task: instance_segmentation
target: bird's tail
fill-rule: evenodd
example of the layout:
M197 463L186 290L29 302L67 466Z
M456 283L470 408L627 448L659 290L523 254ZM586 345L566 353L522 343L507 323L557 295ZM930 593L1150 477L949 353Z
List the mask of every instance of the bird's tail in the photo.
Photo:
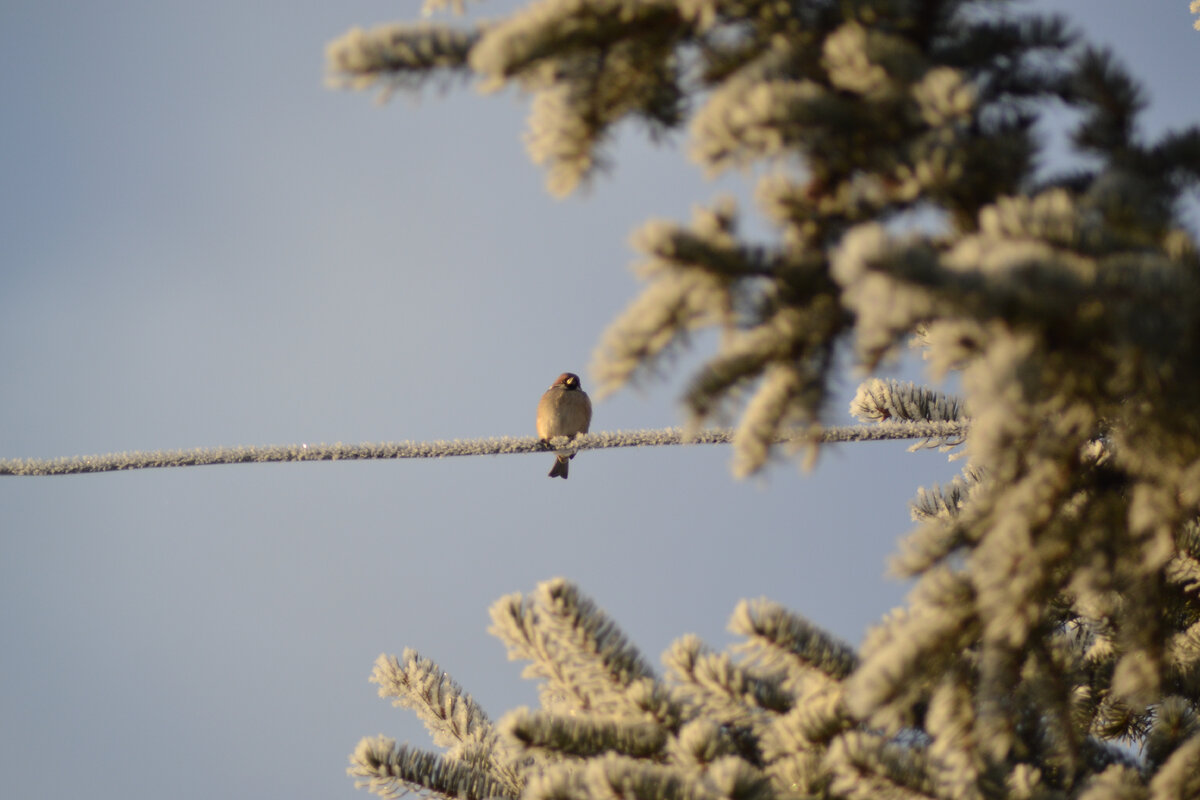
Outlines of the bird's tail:
M569 456L564 454L556 455L556 460L554 465L549 473L550 478L561 477L568 480L569 464Z

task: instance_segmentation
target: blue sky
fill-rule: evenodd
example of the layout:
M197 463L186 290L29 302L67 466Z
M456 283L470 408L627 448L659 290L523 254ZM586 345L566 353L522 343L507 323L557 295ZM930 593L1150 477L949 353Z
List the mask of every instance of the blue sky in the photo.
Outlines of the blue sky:
M419 2L164 4L118 0L107 4L0 3L0 101L5 141L0 170L0 354L7 424L0 426L0 457L35 457L214 445L447 439L531 434L538 395L563 370L585 372L599 334L637 293L627 235L650 216L687 220L692 206L738 184L704 182L677 147L654 148L626 130L615 148L617 168L583 195L554 201L522 149L525 100L515 94L481 97L471 89L377 106L369 95L323 88L324 44L351 27L416 16ZM486 630L490 603L560 574L578 582L655 662L670 641L689 631L724 646L726 621L738 598L768 595L851 642L903 597L905 586L884 577L886 556L909 526L907 504L918 486L949 478L958 466L890 443L827 449L813 475L782 461L757 480L733 481L727 448L664 448L585 453L573 462L570 482L548 480L549 455L396 462L230 466L71 477L0 478L0 796L18 798L75 790L91 798L252 796L361 797L343 771L359 737L379 733L427 744L416 718L378 698L367 678L376 655L413 647L438 661L495 716L537 697ZM1097 40L1110 44L1151 91L1150 133L1196 121L1194 76L1200 73L1200 41L1184 0L1059 2L1029 5L1065 10ZM694 357L668 380L597 403L595 431L677 425L679 385ZM840 414L857 382L847 375L837 405Z

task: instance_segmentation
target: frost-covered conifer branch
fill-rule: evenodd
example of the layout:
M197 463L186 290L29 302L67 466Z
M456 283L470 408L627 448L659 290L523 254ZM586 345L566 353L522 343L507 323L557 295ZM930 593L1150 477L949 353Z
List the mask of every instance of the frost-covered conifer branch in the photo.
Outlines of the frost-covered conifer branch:
M701 715L691 719L676 730L668 742L669 761L687 769L706 770L709 766L729 756L738 755L741 743L737 737L740 732L726 725L720 725L713 719Z
M647 800L717 800L721 795L714 791L706 791L701 781L689 778L682 769L672 766L655 764L618 755L613 752L588 761L583 771L582 797L588 800L626 800L630 798L643 798Z
M649 221L632 238L633 246L648 257L634 269L651 283L651 288L609 327L596 350L592 371L598 381L597 393L600 398L632 379L638 372L654 370L656 364L684 344L690 331L713 326L731 326L735 299L731 292L731 277L755 269L747 253L738 250L736 242L737 219L730 201L722 201L713 208L694 208L691 229L661 221Z
M649 669L603 613L571 583L559 579L542 584L528 599L514 594L493 606L494 633L507 643L513 656L534 659L529 675L557 685L559 697L543 691L545 707L540 711L519 709L505 716L497 728L501 747L515 754L509 762L514 774L502 796L511 796L516 785L524 798L594 798L608 800L630 796L685 800L718 800L728 798L771 800L776 796L769 776L754 765L761 758L746 726L718 727L709 716L691 722L701 707L678 700L649 673ZM451 797L465 796L488 775L487 770L459 771L460 761L473 768L481 764L454 758L455 749L445 757L401 747L383 737L363 740L352 759L352 772L374 791L388 795L425 781L424 789ZM432 716L431 732L452 748L460 737L461 725L447 733L445 702L431 699L448 680L428 661L407 651L403 661L381 658L376 673L390 695L405 695L422 716ZM773 678L753 675L725 660L725 664L700 665L697 676L728 696L730 707L744 705L743 716L788 709L790 695ZM626 702L606 702L604 696L624 696ZM596 689L604 682L628 685ZM561 702L568 695L576 702Z
M835 795L850 800L873 800L883 797L899 800L932 800L938 796L924 754L919 750L898 744L874 733L854 732L841 737L830 747L825 763L832 774L830 788Z
M917 496L910 505L912 520L923 524L900 541L900 551L890 559L890 571L898 577L913 577L923 573L973 544L979 538L972 527L964 524L959 519L960 513L974 493L981 490L985 473L981 468L968 466L949 483L941 486L935 484L929 489L919 488Z
M984 474L980 468L966 467L960 476L955 476L950 483L943 486L935 484L931 489L919 488L917 497L911 505L911 514L914 521L921 522L936 520L947 522L956 516L969 499L972 492L982 482Z
M750 728L768 724L763 713L784 714L792 708L794 699L785 688L780 674L763 673L735 662L729 654L713 652L696 637L688 635L676 640L664 656L664 660L679 688L679 692L698 708L703 708L707 717L727 725Z
M497 437L483 439L428 442L246 446L167 451L131 452L49 459L0 459L0 475L25 476L61 475L157 468L231 464L319 461L440 458L459 456L501 455L542 452L548 449L535 437ZM675 428L634 431L600 432L581 435L572 441L572 448L579 450L698 444L727 444L734 439L734 431L724 429L711 429L689 432ZM921 424L893 423L884 425L831 427L820 430L816 438L823 443L920 439L961 435L966 423L939 423ZM782 432L777 442L789 441L792 435ZM807 431L802 437L807 441L813 437Z
M825 377L832 364L833 344L846 319L831 296L834 286L810 260L793 261L763 248L740 245L737 240L737 215L731 200L721 200L712 208L696 208L690 229L659 221L646 225L634 238L635 247L650 256L638 269L653 285L607 330L594 356L593 372L597 375L601 395L653 370L674 351L685 345L691 331L718 326L723 331L718 354L693 377L684 397L695 428L717 415L737 392L756 384L734 439L734 472L743 477L764 466L779 430L808 428L814 434L826 396ZM811 300L798 307L780 301L770 281L785 281L789 295L812 292Z
M613 124L631 116L648 123L653 131L677 126L682 114L678 67L671 54L687 29L676 3L663 1L597 0L569 3L544 0L529 7L525 12L469 32L449 25L392 25L365 31L355 29L331 43L326 53L332 84L360 90L380 81L388 86L415 86L438 74L472 72L481 78L483 89L497 89L511 82L535 94L527 141L532 159L549 167L548 188L556 194L570 193L605 163L601 151Z
M503 785L489 776L486 772L469 764L432 753L397 744L393 739L382 736L362 739L352 756L348 774L356 778L356 787L365 788L384 798L396 798L411 792L431 792L451 800L486 800L490 798L508 798L515 800L517 795L508 793Z
M505 716L499 724L506 737L528 750L548 750L558 754L585 757L598 755L610 751L636 758L651 758L660 756L668 741L668 730L657 723L609 718L597 719L573 717L519 709Z
M1200 735L1200 719L1197 715L1197 709L1183 697L1172 696L1165 699L1156 709L1154 724L1146 741L1146 756L1148 763L1156 766L1164 763L1186 742L1194 736Z
M860 385L850 407L851 414L863 422L880 422L892 419L912 421L956 421L964 417L959 398L907 382L886 379L870 379Z
M647 712L663 721L678 715L670 710L671 701L653 688L656 679L652 669L607 616L571 584L560 578L540 584L536 592L526 598L516 593L501 599L491 608L492 626L489 631L508 645L510 660L529 660L524 676L543 680L542 693L544 707L549 709L584 710L599 713Z
M588 661L596 660L604 665L603 673L622 685L628 685L637 679L654 677L653 671L635 647L630 644L611 619L571 583L561 579L543 583L538 588L536 599L544 621L571 652L579 653Z
M561 707L568 709L586 707L587 696L571 683L565 669L555 660L555 654L546 634L540 627L532 605L519 593L513 593L497 601L489 610L492 622L489 632L506 644L509 660L521 660L529 662L521 673L523 677L540 680L539 693L543 707L551 711Z
M769 673L781 672L792 673L800 669L805 673L814 670L834 681L840 681L849 675L857 665L858 659L852 648L776 603L761 598L754 601L743 600L737 605L729 623L729 631L746 637L747 641L740 649L747 653L759 668ZM791 675L792 680L799 682L806 678L807 674Z
M860 650L862 663L846 681L846 700L851 713L889 731L897 732L914 724L916 710L931 688L929 681L965 656L978 638L978 624L975 618L974 591L967 578L944 567L936 567L925 574L909 599L911 610L894 611L883 623L870 631Z
M664 656L687 703L676 706L677 719L667 724L634 708L565 707L569 714L521 709L506 716L498 728L508 747L527 754L512 761L524 798L563 800L653 797L669 800L713 800L738 797L773 800L805 793L841 800L987 798L985 788L1000 779L1015 796L1029 796L1036 787L1059 793L1078 779L1098 787L1109 781L1138 786L1132 755L1095 739L1100 731L1123 737L1131 731L1148 742L1148 763L1158 768L1150 783L1181 791L1193 777L1181 760L1192 756L1197 726L1194 706L1168 697L1150 719L1109 700L1115 651L1093 644L1096 630L1077 620L1034 647L1026 661L976 647L969 625L947 619L946 611L971 613L970 589L952 569L929 571L918 585L912 612L871 633L861 666L850 649L827 638L803 620L766 601L738 606L732 627L750 639L739 650L774 654L749 669L685 636ZM433 755L396 747L389 739L362 742L351 770L381 794L405 788L406 775L450 770ZM580 659L591 659L593 672L612 672L613 658L602 655L603 647L544 647L554 634L534 646L528 632L519 635L516 651L545 650L536 677L552 674L551 661L571 673ZM538 587L543 605L560 604L562 619L598 618L599 610L572 585L560 580ZM1020 675L1003 701L1020 716L1021 725L1008 729L991 696L978 693L1011 667ZM516 595L497 604L504 617L522 609L522 625L531 631L555 627L527 612L532 605ZM625 642L612 627L606 636L585 635L583 639ZM930 643L946 635L966 638L931 650ZM780 679L797 660L803 665L799 679ZM882 703L868 700L863 693L882 690L892 696ZM919 657L943 659L940 669L912 661ZM614 643L620 661L629 662L627 645ZM469 774L458 782L461 797L472 780ZM883 674L869 674L879 664L888 663ZM817 674L826 676L818 685L807 679ZM509 641L513 631L492 631ZM1059 617L1075 619L1064 606Z
M1191 737L1170 756L1155 773L1149 784L1150 796L1156 800L1160 798L1182 798L1194 797L1200 789L1200 775L1197 775L1197 765L1200 761L1200 733Z
M850 407L850 413L862 421L884 422L892 419L911 421L958 421L965 418L961 400L939 391L896 380L870 379L860 385ZM964 436L924 440L913 445L910 449L938 448L944 451L962 445L966 440Z
M635 236L645 290L604 334L594 368L604 392L658 370L700 330L718 333L716 350L692 379L685 399L694 421L742 414L732 448L738 474L762 468L776 447L831 440L823 420L836 349L852 338L862 363L873 368L917 334L935 374L960 371L963 401L896 384L868 384L859 411L886 429L902 418L940 427L927 440L962 446L971 463L961 479L918 496L913 531L892 568L917 580L908 604L870 632L858 656L831 647L832 665L819 666L828 643L782 613L771 626L744 606L735 625L749 638L742 661L685 637L667 654L668 678L641 677L610 698L610 722L656 720L668 740L650 760L610 753L541 763L527 793L532 798L730 797L717 774L773 797L859 798L1181 800L1200 793L1200 736L1194 729L1200 694L1200 415L1200 256L1182 215L1184 194L1200 184L1200 128L1148 140L1137 127L1146 94L1110 53L1083 44L1060 19L1016 14L1002 1L770 2L547 0L482 33L467 62L495 85L516 84L535 94L531 149L557 192L569 190L595 171L613 123L632 116L661 127L687 126L692 157L710 174L740 166L758 177L757 200L775 235L749 244L728 201L697 211L690 225L653 221ZM538 664L530 673L564 689L569 703L542 695L548 709L594 717L583 676L612 670L564 631L517 612L509 639ZM1038 116L1050 100L1061 101L1078 121L1071 139L1088 166L1043 181L1036 177ZM937 234L907 232L897 221L916 209L939 216Z
M517 772L508 758L486 713L457 683L434 662L406 648L401 659L382 654L377 660L371 680L379 685L379 696L393 698L393 705L412 709L425 725L436 745L447 749L446 758L456 759L488 773L491 778L504 785L508 794L518 795L522 787Z
M466 70L469 53L480 37L480 31L467 31L425 23L389 25L367 31L355 28L329 44L326 52L329 75L328 81L331 86L360 89L382 84L385 98L394 89L416 89L429 80L444 79L447 73L462 75Z

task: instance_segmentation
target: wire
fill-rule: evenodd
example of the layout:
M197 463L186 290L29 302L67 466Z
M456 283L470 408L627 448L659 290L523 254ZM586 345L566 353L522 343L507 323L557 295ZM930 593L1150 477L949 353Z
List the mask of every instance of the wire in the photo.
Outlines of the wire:
M306 444L226 447L146 452L128 452L46 459L0 459L0 475L23 476L65 475L155 468L254 463L424 458L529 453L554 450L535 437L501 437L451 441L347 444ZM814 433L803 431L778 437L777 442L839 442L912 439L959 439L966 433L966 422L888 422L879 424L823 428ZM689 437L679 428L651 430L604 432L580 435L570 442L570 450L582 450L690 444L723 444L731 442L735 433L733 429L711 429L699 431Z

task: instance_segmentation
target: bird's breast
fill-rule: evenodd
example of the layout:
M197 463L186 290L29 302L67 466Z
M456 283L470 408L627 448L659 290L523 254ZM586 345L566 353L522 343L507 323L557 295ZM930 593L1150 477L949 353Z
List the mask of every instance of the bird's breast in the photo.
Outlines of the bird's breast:
M548 439L557 436L571 436L588 431L591 415L591 404L586 394L581 391L552 391L543 396L538 408L537 427L539 438Z

